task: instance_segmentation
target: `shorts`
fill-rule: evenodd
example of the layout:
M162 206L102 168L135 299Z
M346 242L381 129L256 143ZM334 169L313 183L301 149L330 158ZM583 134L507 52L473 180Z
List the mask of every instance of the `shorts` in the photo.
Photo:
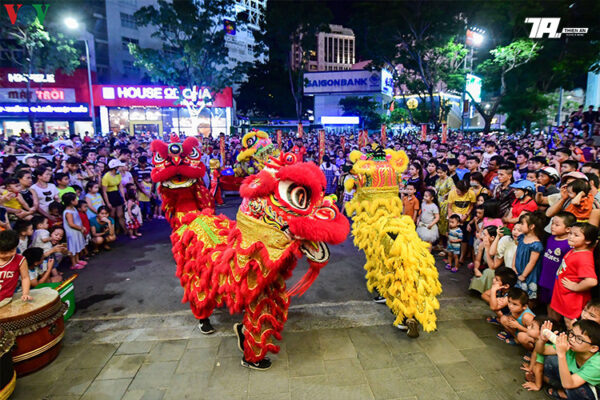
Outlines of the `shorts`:
M460 255L460 253L461 249L460 244L454 243L448 244L447 251L453 254Z
M119 191L110 191L112 192L107 192L107 196L111 206L116 207L124 205L124 201Z

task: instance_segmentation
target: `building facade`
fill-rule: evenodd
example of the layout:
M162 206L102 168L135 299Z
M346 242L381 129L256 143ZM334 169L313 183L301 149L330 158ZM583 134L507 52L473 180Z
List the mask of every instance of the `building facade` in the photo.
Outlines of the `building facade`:
M298 45L293 44L290 55L291 59L291 64L294 70L300 69L304 60L306 71L326 71L349 70L355 62L355 36L352 30L339 25L330 24L329 26L330 32L319 32L317 35L317 49L304 50Z

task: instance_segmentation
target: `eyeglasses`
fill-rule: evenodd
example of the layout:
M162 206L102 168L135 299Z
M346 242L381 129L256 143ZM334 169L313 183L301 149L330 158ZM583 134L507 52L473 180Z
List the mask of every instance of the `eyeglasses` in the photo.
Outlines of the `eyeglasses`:
M587 344L592 345L592 343L585 340L584 339L581 335L578 335L574 334L573 330L570 330L566 333L568 333L568 338L570 339L574 339L574 341L578 344L586 343Z

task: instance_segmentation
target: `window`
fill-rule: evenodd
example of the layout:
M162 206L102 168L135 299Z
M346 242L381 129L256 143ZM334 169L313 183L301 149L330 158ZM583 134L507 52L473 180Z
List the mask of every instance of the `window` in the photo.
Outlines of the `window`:
M139 68L135 67L133 62L128 60L123 60L123 73L129 76L135 75L139 73Z
M123 27L133 29L137 29L137 27L135 19L132 15L124 13L120 13L121 25Z
M122 37L122 46L123 50L128 52L129 51L128 44L131 43L138 45L140 40L126 37Z

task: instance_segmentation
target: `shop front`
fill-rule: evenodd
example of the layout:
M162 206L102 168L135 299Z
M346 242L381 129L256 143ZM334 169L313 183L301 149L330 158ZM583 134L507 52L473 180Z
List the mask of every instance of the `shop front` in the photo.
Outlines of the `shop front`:
M49 133L58 133L62 135L75 134L82 135L94 132L89 104L89 94L86 69L76 69L72 75L66 75L58 71L54 74L24 74L14 69L0 67L0 133L7 136L16 135L23 131L31 134L31 121L36 134ZM28 80L30 88L26 89ZM82 112L85 107L86 113Z
M132 135L172 133L184 133L190 136L218 137L221 132L229 135L231 127L233 102L231 88L225 88L221 93L215 93L205 87L181 88L162 86L116 85L93 85L94 103L99 106L101 128L102 132L118 132L125 131Z

